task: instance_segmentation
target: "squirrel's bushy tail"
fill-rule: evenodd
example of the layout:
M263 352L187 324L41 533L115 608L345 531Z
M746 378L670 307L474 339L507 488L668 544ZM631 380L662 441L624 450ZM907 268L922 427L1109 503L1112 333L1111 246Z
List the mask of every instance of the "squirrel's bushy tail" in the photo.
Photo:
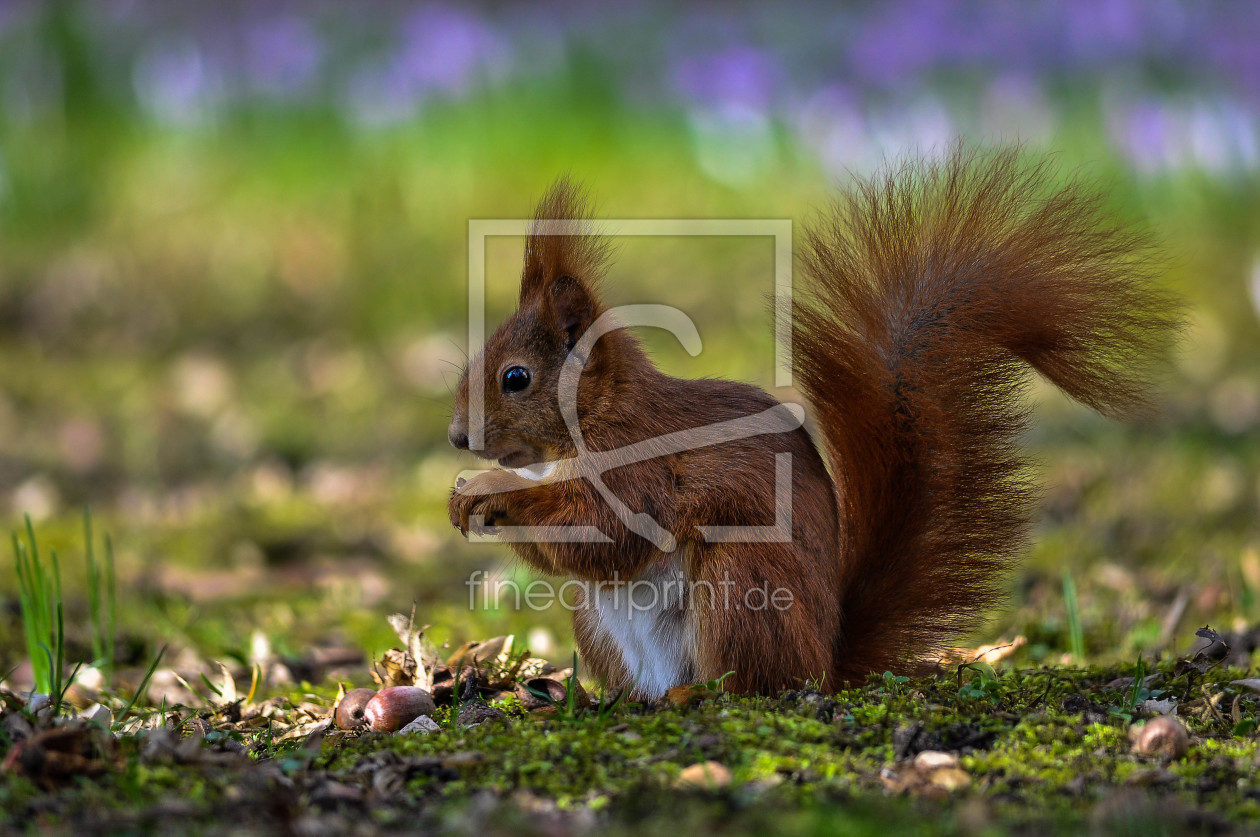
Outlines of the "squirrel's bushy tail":
M796 301L793 352L797 383L809 400L837 481L842 518L842 639L834 654L840 682L927 659L960 633L973 628L999 598L1003 580L1025 546L1035 493L1025 474L1016 439L1028 422L1029 366L1080 401L1112 417L1143 409L1150 373L1165 356L1178 321L1175 303L1150 285L1151 250L1146 237L1106 220L1098 194L1076 183L1056 187L1047 161L1027 161L1017 150L981 153L959 147L941 162L904 164L854 186L806 236L806 299Z

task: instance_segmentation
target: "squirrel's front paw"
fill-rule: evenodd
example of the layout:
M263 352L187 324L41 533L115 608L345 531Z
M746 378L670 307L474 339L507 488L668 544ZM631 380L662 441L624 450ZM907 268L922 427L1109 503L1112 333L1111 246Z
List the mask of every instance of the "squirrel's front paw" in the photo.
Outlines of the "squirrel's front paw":
M469 518L473 511L473 507L481 498L460 493L458 488L453 491L448 504L448 514L451 524L463 534L467 536Z
M500 496L492 494L483 494L466 491L467 487L474 484L475 480L460 485L454 490L448 503L448 514L451 524L465 535L468 534L471 518L479 515L483 517L482 525L488 527L507 523L507 510Z

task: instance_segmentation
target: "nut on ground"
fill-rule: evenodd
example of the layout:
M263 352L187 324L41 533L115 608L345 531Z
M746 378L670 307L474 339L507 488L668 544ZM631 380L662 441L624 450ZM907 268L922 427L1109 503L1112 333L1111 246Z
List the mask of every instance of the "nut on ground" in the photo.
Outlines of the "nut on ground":
M676 787L683 788L713 790L724 788L732 782L732 773L727 767L718 762L709 760L705 762L693 764L683 769L676 780Z
M1187 754L1189 747L1189 736L1181 722L1172 716L1158 716L1139 726L1131 726L1128 733L1133 752L1141 755L1158 757L1166 762L1182 758Z

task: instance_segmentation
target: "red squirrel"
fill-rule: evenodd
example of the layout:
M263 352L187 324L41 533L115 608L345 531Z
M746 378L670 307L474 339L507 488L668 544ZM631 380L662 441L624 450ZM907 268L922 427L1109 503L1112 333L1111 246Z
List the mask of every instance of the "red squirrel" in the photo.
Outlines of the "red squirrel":
M910 670L980 624L1026 544L1036 497L1016 441L1030 420L1026 397L1033 369L1073 398L1111 417L1127 417L1148 408L1149 382L1177 327L1176 304L1152 285L1152 250L1147 235L1107 220L1098 194L1079 182L1056 185L1053 167L1013 149L984 152L957 147L938 161L907 161L850 187L805 233L790 341L795 384L807 401L819 443L798 422L679 448L669 435L772 413L779 401L755 386L723 380L674 378L658 370L626 328L609 328L598 289L609 255L605 239L582 227L547 229L549 220L589 218L582 192L563 178L540 200L526 244L518 310L493 333L460 381L448 437L457 448L469 448L470 376L480 376L484 395L484 444L473 452L502 466L460 484L449 499L450 522L466 534L478 514L487 526L595 527L596 537L512 542L514 553L539 571L571 579L574 635L586 668L610 686L650 700L674 687L723 677L725 689L766 694L812 682L830 691L873 673ZM775 526L781 461L789 461L790 530L781 538L713 540L705 526ZM572 433L560 399L566 361L577 364L576 420ZM582 464L605 451L633 453L596 476ZM597 322L605 323L594 342L581 338Z

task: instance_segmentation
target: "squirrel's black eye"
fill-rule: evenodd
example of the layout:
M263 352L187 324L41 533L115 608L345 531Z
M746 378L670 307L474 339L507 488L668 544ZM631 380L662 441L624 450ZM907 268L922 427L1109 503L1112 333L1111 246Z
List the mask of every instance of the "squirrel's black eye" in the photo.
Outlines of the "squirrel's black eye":
M524 367L518 366L509 367L503 374L502 385L504 392L510 393L514 393L522 391L528 386L531 380L531 376L529 370Z

